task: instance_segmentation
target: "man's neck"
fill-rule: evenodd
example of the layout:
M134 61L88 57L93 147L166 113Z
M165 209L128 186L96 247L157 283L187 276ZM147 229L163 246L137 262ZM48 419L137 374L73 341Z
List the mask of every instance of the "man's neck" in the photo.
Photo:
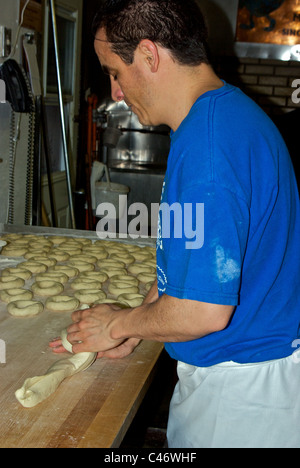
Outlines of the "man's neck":
M180 125L187 116L198 98L207 92L219 89L224 86L223 81L218 78L211 67L205 64L200 65L202 66L190 68L184 67L178 68L175 72L177 76L173 76L172 82L174 87L169 89L170 93L173 94L173 100L168 118L169 122L168 125L173 129L171 130L176 131Z

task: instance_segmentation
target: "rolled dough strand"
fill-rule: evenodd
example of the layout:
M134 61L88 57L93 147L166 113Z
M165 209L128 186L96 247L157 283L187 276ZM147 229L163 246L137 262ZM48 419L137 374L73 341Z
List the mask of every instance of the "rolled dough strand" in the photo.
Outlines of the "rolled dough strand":
M96 289L100 290L102 286L102 282L95 280L91 280L90 278L82 277L77 277L71 284L71 289L75 290L79 290Z
M48 257L44 256L36 256L31 258L32 261L36 261L46 265L47 267L51 267L56 265L58 261L53 258L52 259Z
M3 248L1 252L1 255L8 257L22 257L26 254L28 250L27 247L18 246L14 246L9 244L9 245Z
M57 265L54 267L50 267L49 271L53 271L62 272L66 274L69 278L73 278L79 275L79 273L80 273L78 269L70 266L64 265Z
M57 390L59 386L65 379L85 370L89 368L95 361L97 357L97 353L80 353L67 358L55 362L43 376L39 376L27 379L21 388L15 392L15 397L24 408L33 408L48 398ZM72 352L72 346L67 340L67 332L64 330L61 334L62 343L67 351Z

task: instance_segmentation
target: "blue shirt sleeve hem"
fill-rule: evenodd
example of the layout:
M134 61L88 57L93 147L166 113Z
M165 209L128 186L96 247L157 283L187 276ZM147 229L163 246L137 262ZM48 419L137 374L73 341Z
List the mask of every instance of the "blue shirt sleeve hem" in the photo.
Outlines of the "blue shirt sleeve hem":
M179 299L184 299L207 303L211 304L226 305L235 306L239 305L239 296L234 294L217 294L217 293L201 291L189 289L183 289L185 290L168 285L166 289L165 294Z

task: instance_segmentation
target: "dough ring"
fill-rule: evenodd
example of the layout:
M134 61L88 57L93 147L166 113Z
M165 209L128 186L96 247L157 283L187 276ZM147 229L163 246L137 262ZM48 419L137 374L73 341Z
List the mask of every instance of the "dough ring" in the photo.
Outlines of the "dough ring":
M152 254L149 252L141 250L141 251L132 252L131 255L134 256L135 260L138 261L142 262L145 261L152 259Z
M53 281L40 281L42 282L37 282L32 285L32 290L36 295L44 297L48 297L57 295L61 294L64 290L64 286L61 283Z
M71 255L66 252L55 249L56 250L51 250L49 253L49 259L53 259L57 261L58 262L64 262L69 260Z
M56 265L57 261L56 259L52 258L52 259L46 256L36 256L31 258L32 261L36 261L41 263L47 266L47 267L51 267Z
M76 261L83 262L93 264L97 262L97 258L96 257L89 254L81 254L73 256L72 256L69 263L74 262L78 262Z
M92 289L89 289L85 290L79 290L74 293L74 297L78 299L79 300L81 304L89 304L89 305L93 304L97 301L104 300L107 298L106 294L102 291Z
M154 282L156 278L157 277L153 274L149 273L140 273L139 275L138 273L137 279L142 283L146 284L151 282L152 281Z
M66 242L68 238L63 236L52 236L48 238L50 239L49 240L55 245L60 245L61 243Z
M49 271L53 271L62 272L66 274L69 278L72 278L78 276L80 272L79 271L78 269L70 266L62 265L57 265L55 266L50 268Z
M95 269L95 268L94 264L86 262L81 260L73 261L72 260L67 263L80 271L78 272L94 271Z
M122 294L118 297L118 301L122 304L126 305L133 308L135 307L139 307L143 302L145 298L142 295L138 294Z
M125 262L120 261L118 260L110 259L107 259L103 260L99 260L97 263L97 264L101 270L106 270L111 268L118 269L124 269L125 267Z
M136 286L132 285L127 282L111 282L108 287L108 291L113 295L118 297L122 294L138 294L140 289Z
M130 284L134 286L139 286L139 280L136 278L127 274L125 275L118 275L111 277L111 282L125 282Z
M80 303L78 299L68 296L54 296L52 297L47 299L46 302L45 306L50 310L55 312L74 311L79 307Z
M31 261L31 260L19 264L19 268L23 268L32 272L33 273L42 273L47 271L48 266L39 262Z
M84 272L79 276L82 278L87 278L98 281L102 283L106 282L108 280L108 276L105 272L101 271L92 271L88 272Z
M15 392L15 397L24 408L32 408L45 400L56 391L59 386L65 379L89 368L95 361L97 357L97 353L79 353L66 359L62 359L53 364L46 373L45 375L27 379L21 388ZM67 351L72 352L72 346L67 339L67 332L64 330L61 334L62 343Z
M12 276L16 277L21 278L24 280L29 280L32 276L32 272L29 272L31 271L16 267L14 268L10 268L3 270L2 275L2 277Z
M91 278L80 277L76 279L71 283L71 288L74 290L79 290L96 289L100 290L102 286L102 283L99 281L89 279Z
M124 265L129 265L135 263L135 259L134 256L131 255L126 253L119 253L115 252L109 257L112 259L118 260L124 263L126 264Z
M14 289L23 288L25 281L21 278L13 276L5 276L0 278L0 290Z
M107 275L110 278L119 275L127 275L127 272L125 268L124 269L120 269L115 267L113 267L104 269L103 270Z
M154 274L156 273L156 269L154 267L146 266L142 264L133 264L135 265L130 265L128 268L128 272L134 275L138 275L141 273L145 273Z
M18 246L8 245L2 249L1 255L8 257L23 257L27 252L27 247Z
M23 301L18 301L9 303L7 307L8 312L13 316L18 317L28 317L35 316L39 314L43 311L44 307L42 303L41 302L33 301L27 301L21 300Z
M31 301L33 297L33 293L31 291L24 289L12 289L8 290L5 290L0 293L0 296L2 301L7 303L19 301Z
M83 249L82 254L92 255L93 256L97 258L97 260L102 260L107 259L109 255L107 251L106 253L106 250L97 248L89 247L90 248Z
M35 276L36 282L45 281L53 281L64 284L68 282L69 280L69 278L65 273L57 271L47 271L46 273L42 273Z

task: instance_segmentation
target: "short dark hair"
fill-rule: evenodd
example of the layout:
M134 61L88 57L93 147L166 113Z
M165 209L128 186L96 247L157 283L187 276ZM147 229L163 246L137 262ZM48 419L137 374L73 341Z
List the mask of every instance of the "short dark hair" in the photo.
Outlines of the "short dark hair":
M207 29L204 18L196 0L102 0L102 4L93 22L93 33L95 37L99 29L104 28L112 50L128 65L133 63L135 51L141 40L148 39L169 50L176 61L182 65L196 66L205 63L209 63L209 56L207 44Z

